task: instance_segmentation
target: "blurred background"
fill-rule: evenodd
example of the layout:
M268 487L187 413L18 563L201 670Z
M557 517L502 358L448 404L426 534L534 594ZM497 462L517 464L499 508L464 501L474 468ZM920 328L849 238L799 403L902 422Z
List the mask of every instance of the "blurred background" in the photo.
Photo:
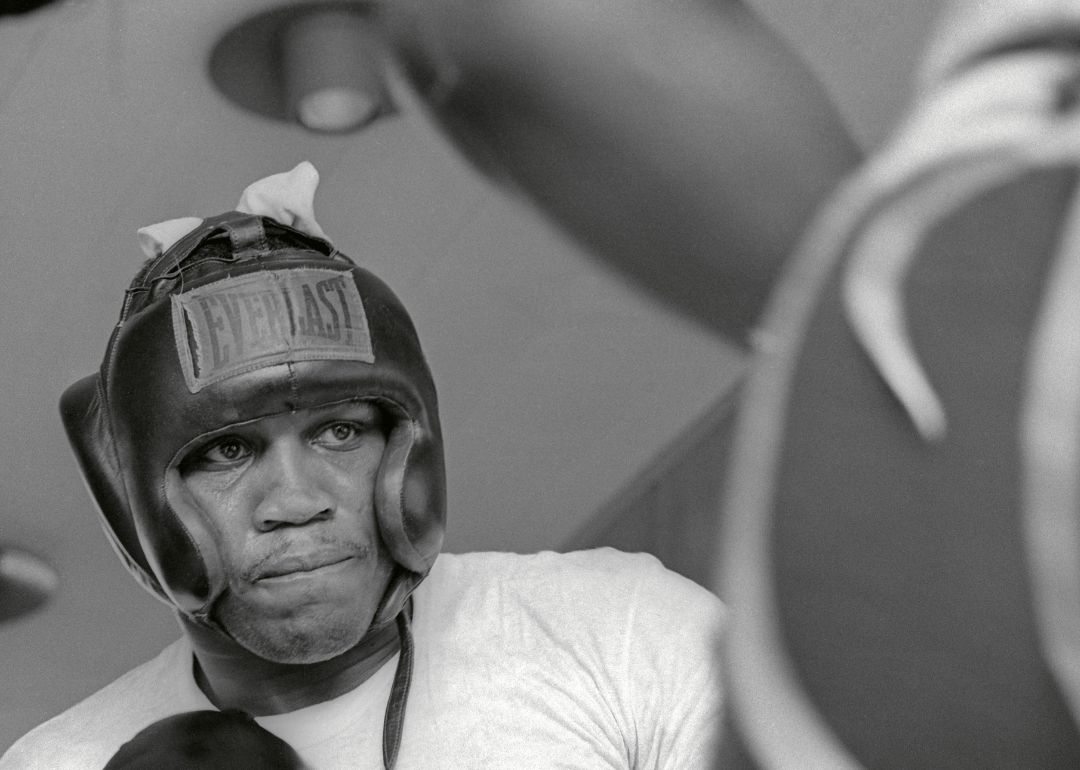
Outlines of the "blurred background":
M310 159L322 173L316 216L339 248L388 281L412 312L440 388L449 477L449 551L558 549L604 543L654 551L672 567L701 580L703 546L693 527L655 517L670 490L701 498L678 507L705 515L719 477L710 470L724 449L716 442L745 362L737 350L654 302L593 262L526 206L479 177L404 98L389 109L376 88L369 102L328 97L307 103L306 125L273 117L282 100L238 62L254 60L259 16L282 6L267 0L70 0L53 4L0 3L0 206L4 275L0 283L0 415L0 573L21 589L0 596L0 614L17 615L0 626L0 752L26 731L155 654L178 634L174 618L127 577L104 538L60 428L56 405L63 388L97 368L125 286L142 259L133 232L140 226L180 216L215 214L232 208L247 183ZM868 150L881 144L908 99L913 68L938 8L938 0L750 0L750 4L801 54L828 89L855 136ZM266 64L288 69L288 99L304 97L306 61ZM662 483L682 473L699 478L697 487ZM51 596L30 613L38 592Z

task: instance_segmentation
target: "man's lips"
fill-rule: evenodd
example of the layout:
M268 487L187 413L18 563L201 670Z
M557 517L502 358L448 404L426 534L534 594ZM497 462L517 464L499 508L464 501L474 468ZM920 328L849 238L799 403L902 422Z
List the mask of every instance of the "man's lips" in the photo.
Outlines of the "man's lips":
M268 580L304 573L310 573L328 567L343 563L356 557L356 553L322 553L287 557L262 566L255 574L253 582Z

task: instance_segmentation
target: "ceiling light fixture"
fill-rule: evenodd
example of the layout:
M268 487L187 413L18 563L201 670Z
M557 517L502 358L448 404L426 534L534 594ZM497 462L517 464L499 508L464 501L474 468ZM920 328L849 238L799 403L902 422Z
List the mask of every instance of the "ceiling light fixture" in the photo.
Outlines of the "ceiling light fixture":
M42 607L54 594L59 584L59 580L55 571L41 559L27 552L17 548L0 544L0 622L9 621L27 614Z
M369 29L372 7L365 2L336 2L328 3L307 3L275 9L252 17L227 32L212 50L209 66L211 80L224 95L238 105L273 119L297 122L309 130L326 133L343 133L361 129L380 117L394 112L376 40Z
M0 0L0 16L28 14L54 2L54 0Z

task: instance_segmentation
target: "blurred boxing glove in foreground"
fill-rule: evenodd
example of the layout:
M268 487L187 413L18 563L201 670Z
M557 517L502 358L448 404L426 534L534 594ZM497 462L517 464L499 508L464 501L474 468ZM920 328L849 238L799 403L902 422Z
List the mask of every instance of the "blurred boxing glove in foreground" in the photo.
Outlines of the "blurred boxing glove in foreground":
M435 121L473 162L492 177L517 188L596 255L634 279L637 284L712 329L741 341L755 320L781 264L817 205L858 159L858 153L822 89L802 63L743 5L735 0L660 2L656 0L399 0L380 10L376 27Z

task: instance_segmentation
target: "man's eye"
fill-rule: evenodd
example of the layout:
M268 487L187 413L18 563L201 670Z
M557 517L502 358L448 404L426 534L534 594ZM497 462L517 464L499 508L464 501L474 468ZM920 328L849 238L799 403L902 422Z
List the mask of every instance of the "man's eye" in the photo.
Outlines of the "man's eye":
M353 422L335 422L323 428L316 438L316 442L323 446L333 449L351 449L359 444L366 428Z
M197 461L204 465L210 465L221 464L225 465L239 462L245 459L251 454L251 450L243 441L233 438L224 438L208 446L198 454Z

